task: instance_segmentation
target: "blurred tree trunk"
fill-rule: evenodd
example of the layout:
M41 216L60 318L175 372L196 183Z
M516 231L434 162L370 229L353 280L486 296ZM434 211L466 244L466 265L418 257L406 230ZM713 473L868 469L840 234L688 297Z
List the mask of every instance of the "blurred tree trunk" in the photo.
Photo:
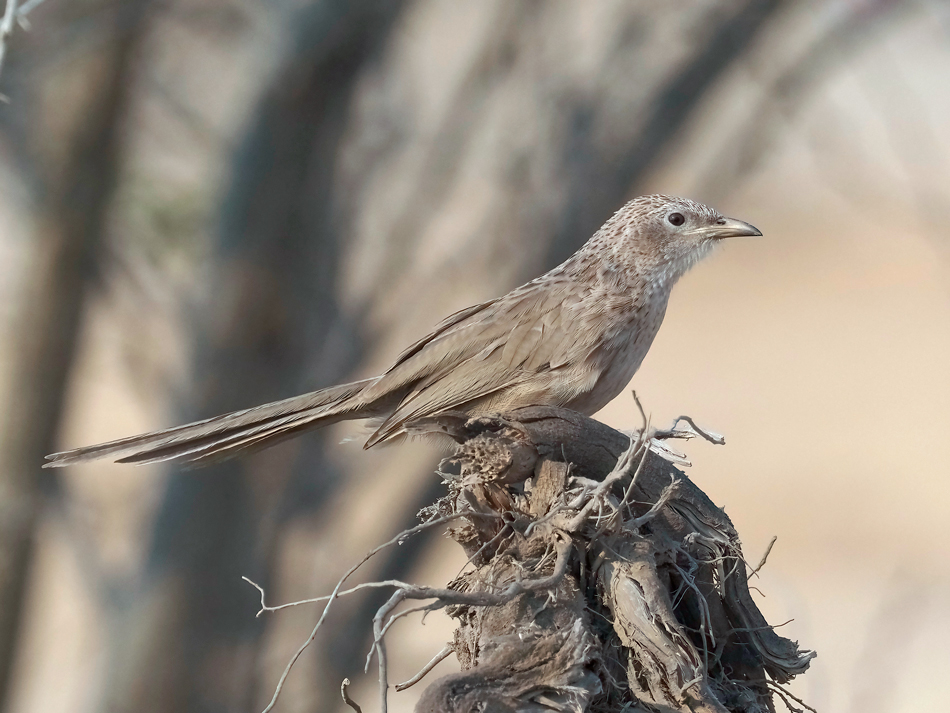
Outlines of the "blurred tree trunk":
M306 9L293 20L299 42L260 100L257 115L234 160L232 186L225 200L211 274L211 304L195 325L194 405L182 417L204 417L290 395L343 380L360 357L360 342L339 313L335 295L339 248L334 216L334 171L353 87L364 65L376 56L402 3L330 0ZM264 621L253 617L259 596L239 578L244 574L267 586L274 563L274 545L281 521L302 508L315 507L333 488L337 477L323 458L320 441L300 439L254 456L191 472L173 472L159 511L142 589L127 616L111 681L107 685L108 711L249 711L257 707L259 656Z
M617 137L597 131L598 107L582 102L571 108L572 131L564 151L570 188L556 235L552 242L547 262L552 266L564 260L610 215L644 179L669 147L709 89L750 47L767 21L784 5L790 4L785 0L746 0L742 2L695 5L688 11L681 10L678 15L695 21L703 30L686 58L672 67L661 57L656 57L654 64L642 66L638 81L647 81L651 91L649 99L637 108L636 119L630 123L631 131L618 142Z
M24 153L29 153L42 187L36 206L37 217L30 265L16 333L16 348L9 378L14 411L4 414L0 440L0 701L7 700L20 620L34 546L34 530L42 508L43 491L52 492L57 485L51 474L40 470L44 455L54 450L63 404L66 383L75 353L84 297L91 277L95 276L108 206L115 186L130 79L131 60L141 34L144 1L117 3L113 0L86 3L76 14L97 14L95 33L99 42L68 66L60 66L42 89L34 87L35 94L47 94L33 113L38 118L49 112L60 117L56 122L37 121ZM51 146L64 147L58 156L48 151ZM13 96L13 101L26 101L26 97ZM62 91L68 83L74 83L69 92Z

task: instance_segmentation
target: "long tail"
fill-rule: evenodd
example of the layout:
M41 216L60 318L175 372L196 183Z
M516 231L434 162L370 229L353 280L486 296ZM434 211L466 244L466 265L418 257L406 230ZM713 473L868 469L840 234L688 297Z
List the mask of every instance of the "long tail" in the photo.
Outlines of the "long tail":
M297 434L303 430L325 425L350 418L362 418L367 406L354 399L374 378L326 389L184 425L49 455L45 467L58 467L105 458L113 458L115 462L143 464L167 461L200 463L230 457L238 452L261 448Z

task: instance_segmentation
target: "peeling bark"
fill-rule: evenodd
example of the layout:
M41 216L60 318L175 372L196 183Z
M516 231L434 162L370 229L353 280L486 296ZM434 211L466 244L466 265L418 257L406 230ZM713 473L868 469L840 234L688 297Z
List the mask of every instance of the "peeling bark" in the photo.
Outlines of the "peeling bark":
M450 585L457 592L506 592L512 583L547 580L555 584L545 589L528 587L500 605L454 605L449 611L460 622L453 646L464 671L433 682L421 697L417 711L673 711L757 712L774 710L771 687L804 672L815 654L774 633L751 598L738 535L727 517L688 477L651 451L652 438L631 438L577 413L546 407L530 407L492 418L465 419L464 415L446 414L417 425L418 431L447 434L460 444L446 465L454 465L459 475L448 476L449 494L431 509L439 514L466 513L466 518L449 532L463 547L475 566ZM625 468L618 468L629 448L639 445Z

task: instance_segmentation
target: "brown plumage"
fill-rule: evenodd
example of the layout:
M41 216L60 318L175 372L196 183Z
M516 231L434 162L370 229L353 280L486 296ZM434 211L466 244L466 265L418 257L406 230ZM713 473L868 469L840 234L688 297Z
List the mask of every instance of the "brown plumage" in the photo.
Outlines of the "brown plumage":
M591 416L624 389L643 360L662 322L672 285L722 237L762 235L752 225L724 217L706 206L679 198L651 194L628 202L576 253L555 269L499 298L456 312L400 355L391 368L378 377L334 387L189 424L48 456L47 468L109 457L119 462L146 463L163 461L200 462L268 446L301 432L347 419L373 419L379 426L365 444L366 448L397 437L415 420L448 410L484 414L529 405L551 405L569 408Z

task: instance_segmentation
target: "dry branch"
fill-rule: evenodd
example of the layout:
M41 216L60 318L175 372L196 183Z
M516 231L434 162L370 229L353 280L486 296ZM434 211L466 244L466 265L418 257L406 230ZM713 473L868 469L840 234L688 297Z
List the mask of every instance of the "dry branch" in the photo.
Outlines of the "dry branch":
M424 522L378 547L347 572L330 596L267 607L261 587L261 613L306 603L327 602L316 628L285 670L268 710L274 705L291 666L316 635L335 598L368 587L392 587L394 593L375 615L367 669L375 653L378 662L381 712L386 713L389 686L385 634L396 620L413 612L446 608L459 623L454 641L397 691L416 683L453 651L463 671L432 682L417 704L419 713L485 711L691 711L760 713L774 711L773 693L787 703L791 695L778 685L805 671L815 654L776 634L751 599L747 582L749 575L732 522L680 471L657 454L671 452L661 439L699 437L722 443L722 437L701 430L686 417L690 430L651 431L648 426L628 436L574 412L547 407L530 407L494 417L471 418L452 412L415 424L415 431L445 434L459 443L455 454L441 465L450 492L422 513ZM422 530L450 523L449 534L463 547L473 567L443 589L392 581L364 583L343 591L343 582L375 553ZM416 608L398 610L407 599L429 602ZM356 710L343 685L344 700Z
M691 424L690 431L638 432L629 437L581 415L557 408L523 408L496 418L473 419L451 413L417 425L417 430L444 432L460 444L451 460L459 474L449 479L450 493L433 508L430 515L467 514L450 532L476 565L452 584L451 589L469 594L508 591L514 581L545 579L545 587L534 586L495 606L454 604L449 611L459 622L454 648L464 671L433 682L420 699L418 711L520 710L631 711L773 711L773 687L805 671L815 654L774 633L750 597L739 539L729 519L682 473L652 451L668 451L654 439L700 435L715 442L722 439ZM555 567L550 551L567 540L571 543L565 575L554 582Z

